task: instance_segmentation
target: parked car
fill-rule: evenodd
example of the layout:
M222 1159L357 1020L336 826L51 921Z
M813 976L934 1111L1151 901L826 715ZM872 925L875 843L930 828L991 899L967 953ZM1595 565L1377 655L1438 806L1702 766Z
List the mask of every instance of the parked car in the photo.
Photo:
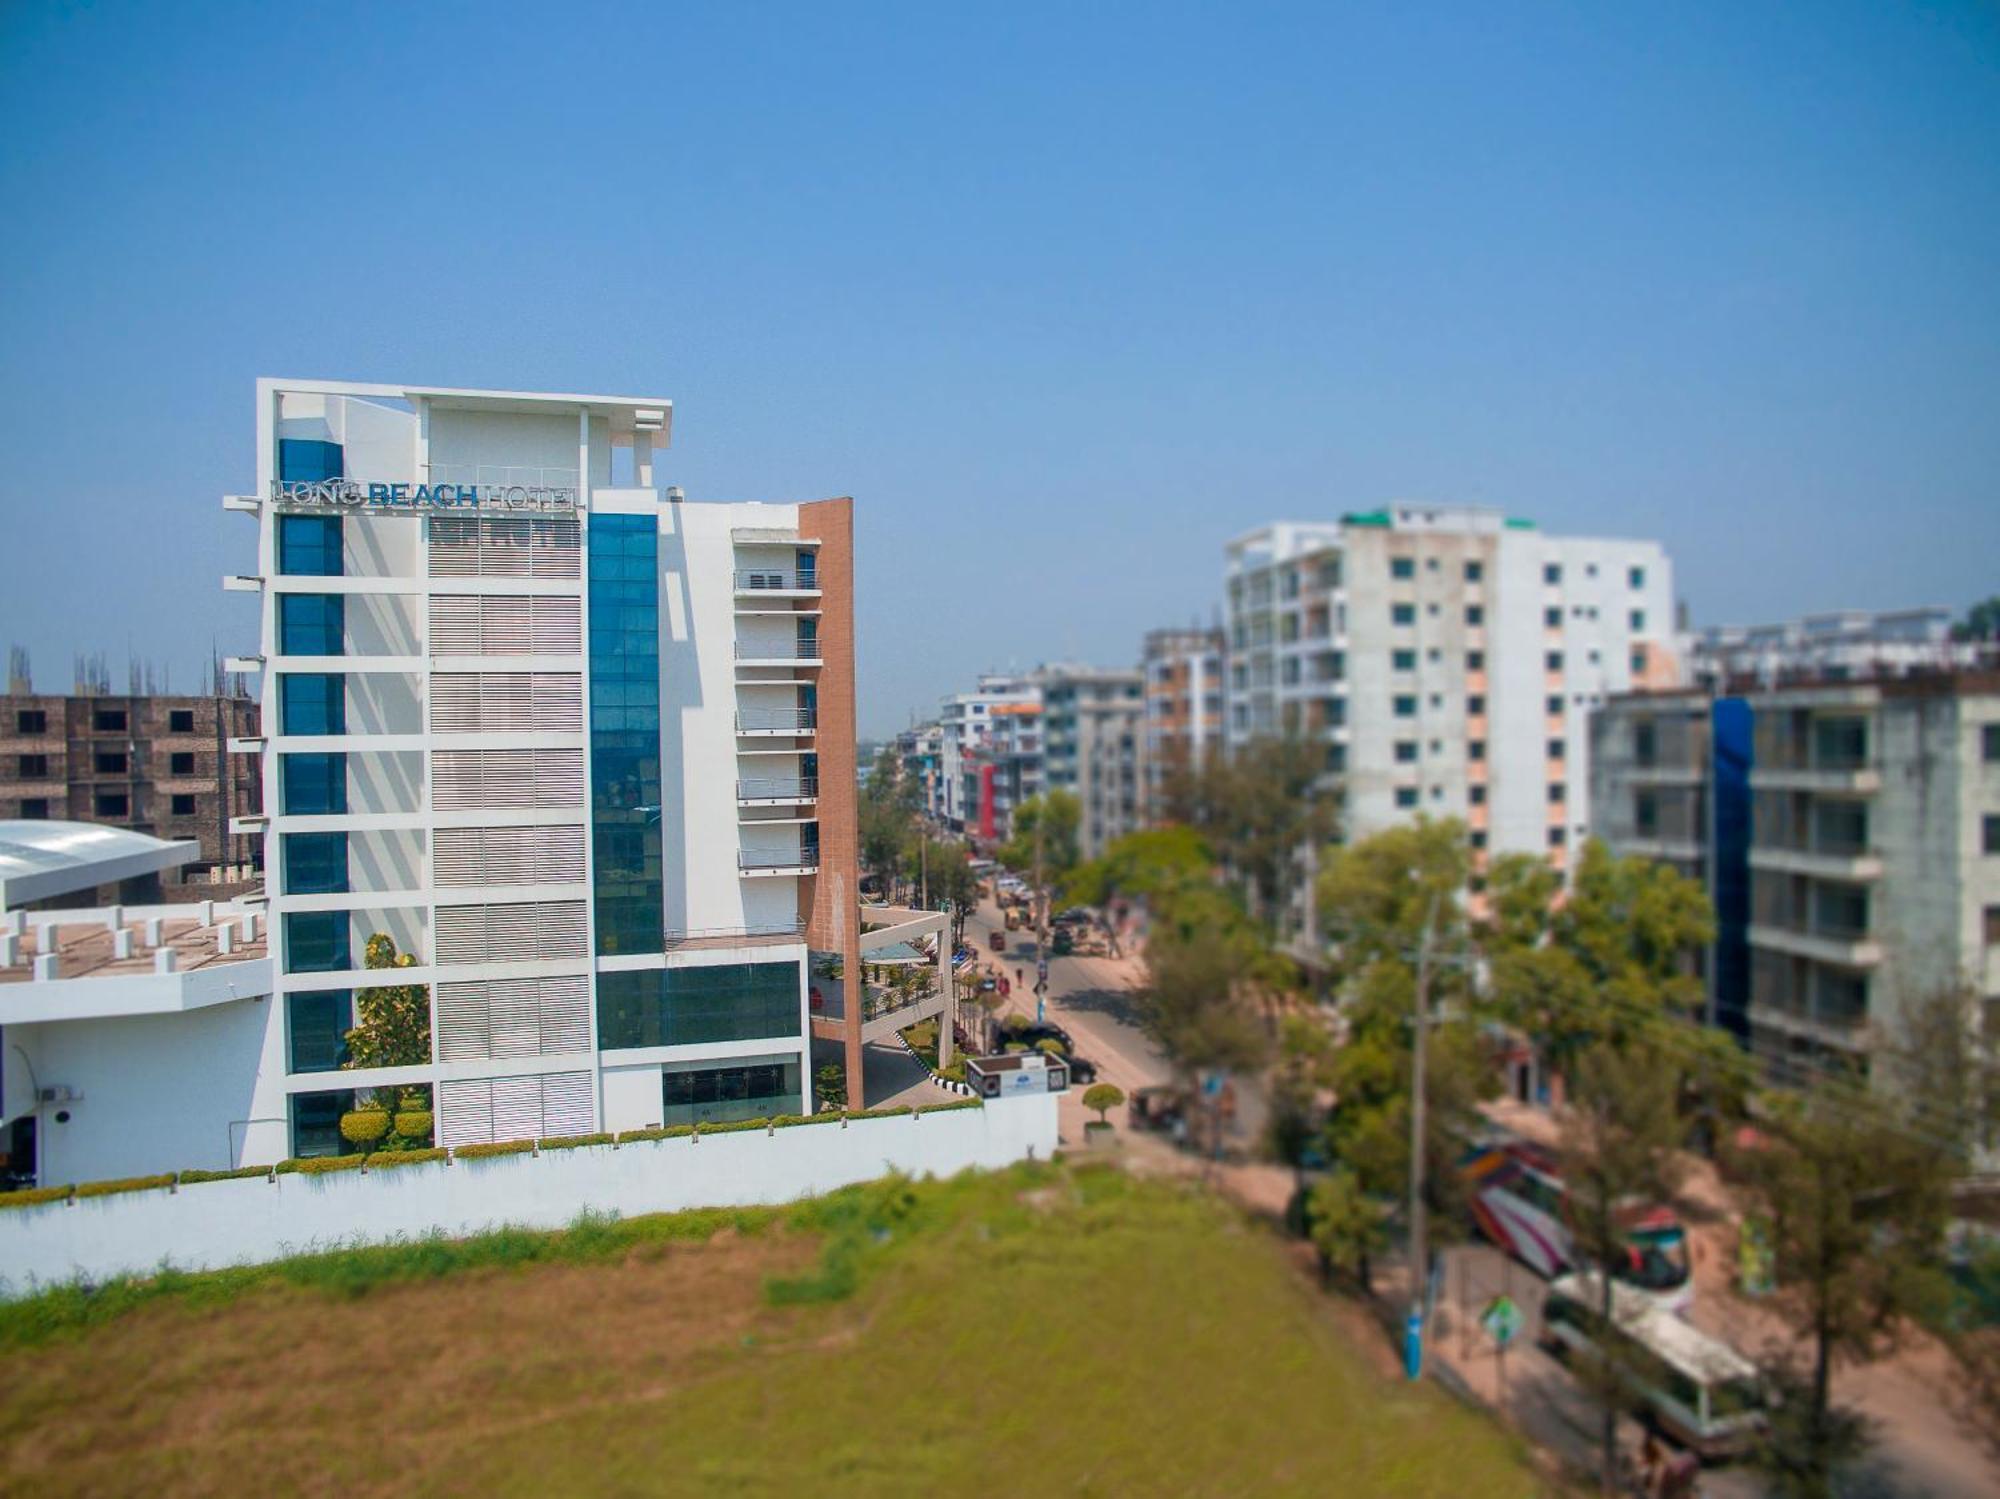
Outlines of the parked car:
M1005 930L996 929L990 935L989 944L990 950L997 953L1006 951L1007 944Z
M1188 1098L1184 1090L1174 1085L1154 1085L1135 1090L1128 1102L1128 1122L1131 1128L1139 1130L1169 1130L1175 1121L1184 1118L1187 1112Z
M1058 926L1052 935L1050 950L1053 956L1067 956L1074 952L1074 942L1070 929L1066 927Z
M1066 1054L1074 1054L1074 1044L1068 1032L1060 1026L1048 1021L1031 1022L1018 1029L1009 1029L1004 1036L1004 1041L1021 1043L1032 1049L1045 1039L1052 1039L1058 1042Z
M1088 925L1093 919L1092 913L1085 907L1071 907L1054 917L1054 922L1058 925Z
M1069 1055L1066 1060L1072 1085L1088 1085L1096 1081L1098 1070L1094 1062L1076 1055Z

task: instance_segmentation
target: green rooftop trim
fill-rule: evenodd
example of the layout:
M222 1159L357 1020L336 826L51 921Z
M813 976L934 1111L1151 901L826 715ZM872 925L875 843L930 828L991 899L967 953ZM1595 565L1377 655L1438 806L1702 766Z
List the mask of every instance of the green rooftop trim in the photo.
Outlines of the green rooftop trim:
M1388 509L1379 509L1368 512L1350 512L1343 515L1340 522L1345 526L1392 528L1392 518Z
M1506 529L1531 530L1536 529L1536 522L1530 518L1509 517L1503 522Z

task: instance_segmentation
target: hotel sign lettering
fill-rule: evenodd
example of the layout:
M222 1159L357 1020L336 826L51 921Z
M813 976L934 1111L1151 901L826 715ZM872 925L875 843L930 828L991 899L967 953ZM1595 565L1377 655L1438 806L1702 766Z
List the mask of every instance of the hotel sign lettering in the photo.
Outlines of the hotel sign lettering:
M386 513L439 514L575 514L579 495L574 487L502 485L406 484L364 483L344 478L314 481L271 481L272 503L287 510Z

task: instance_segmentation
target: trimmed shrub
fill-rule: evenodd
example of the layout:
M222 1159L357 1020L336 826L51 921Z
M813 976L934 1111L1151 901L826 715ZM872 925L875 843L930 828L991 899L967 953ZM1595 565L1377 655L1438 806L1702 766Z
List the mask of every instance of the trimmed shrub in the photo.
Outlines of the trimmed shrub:
M983 1108L983 1100L973 1097L938 1103L918 1106L913 1112L923 1114Z
M218 1171L206 1170L192 1170L180 1172L178 1180L181 1185L186 1185L217 1181L270 1176L274 1168L269 1164Z
M398 1112L393 1116L393 1126L395 1134L407 1140L428 1139L433 1127L433 1113L427 1109L412 1109Z
M614 1135L607 1133L590 1133L567 1136L549 1137L537 1142L539 1150L550 1151L614 1143Z
M0 1208L19 1207L67 1199L75 1189L70 1185L27 1189L0 1194Z
M440 1148L425 1148L413 1150L376 1152L365 1158L367 1169L372 1170L446 1160L447 1152Z
M845 1117L851 1120L894 1117L914 1113L913 1108L909 1105L898 1105L891 1107L881 1107L848 1112Z
M103 1196L172 1186L176 1178L170 1173L143 1177L96 1181L78 1185L75 1189L75 1195L79 1198Z
M963 1084L967 1081L965 1062L959 1058L948 1065L941 1068L935 1069L935 1076Z
M373 1144L386 1136L391 1128L391 1115L384 1108L347 1111L340 1117L339 1126L342 1137L351 1144L365 1146Z
M837 1111L807 1115L793 1115L775 1116L770 1122L776 1128L816 1125L840 1122L842 1115Z
M1081 1101L1084 1107L1099 1114L1099 1123L1108 1123L1104 1117L1110 1109L1117 1107L1125 1102L1125 1094L1116 1085L1106 1082L1092 1084L1084 1093Z
M689 1137L696 1132L694 1126L682 1124L662 1127L658 1126L622 1131L616 1136L619 1144Z
M275 1169L279 1174L300 1174L311 1175L328 1174L357 1169L364 1163L366 1157L359 1154L288 1159L278 1163Z
M534 1149L534 1142L526 1140L474 1143L454 1148L451 1153L455 1159L476 1159L528 1153Z
M1035 1043L1036 1049L1045 1054L1060 1059L1067 1055L1060 1041L1051 1037L1042 1039Z
M767 1117L743 1120L729 1121L710 1124L705 1123L699 1128L703 1135L736 1132L761 1131L769 1127L771 1122Z

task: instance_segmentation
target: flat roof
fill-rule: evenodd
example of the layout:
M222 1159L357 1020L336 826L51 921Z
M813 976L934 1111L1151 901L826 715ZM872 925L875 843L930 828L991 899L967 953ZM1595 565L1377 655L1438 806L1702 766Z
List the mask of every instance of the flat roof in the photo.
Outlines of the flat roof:
M69 821L31 819L0 821L0 909L10 909L53 897L183 866L197 856L200 845L194 840L166 841L128 829Z
M607 420L613 433L628 436L637 430L640 419L657 413L658 425L653 434L657 445L668 446L671 436L674 403L667 397L548 392L262 377L257 381L261 398L273 393L320 394L424 402L436 409L538 414L551 408L580 409Z

